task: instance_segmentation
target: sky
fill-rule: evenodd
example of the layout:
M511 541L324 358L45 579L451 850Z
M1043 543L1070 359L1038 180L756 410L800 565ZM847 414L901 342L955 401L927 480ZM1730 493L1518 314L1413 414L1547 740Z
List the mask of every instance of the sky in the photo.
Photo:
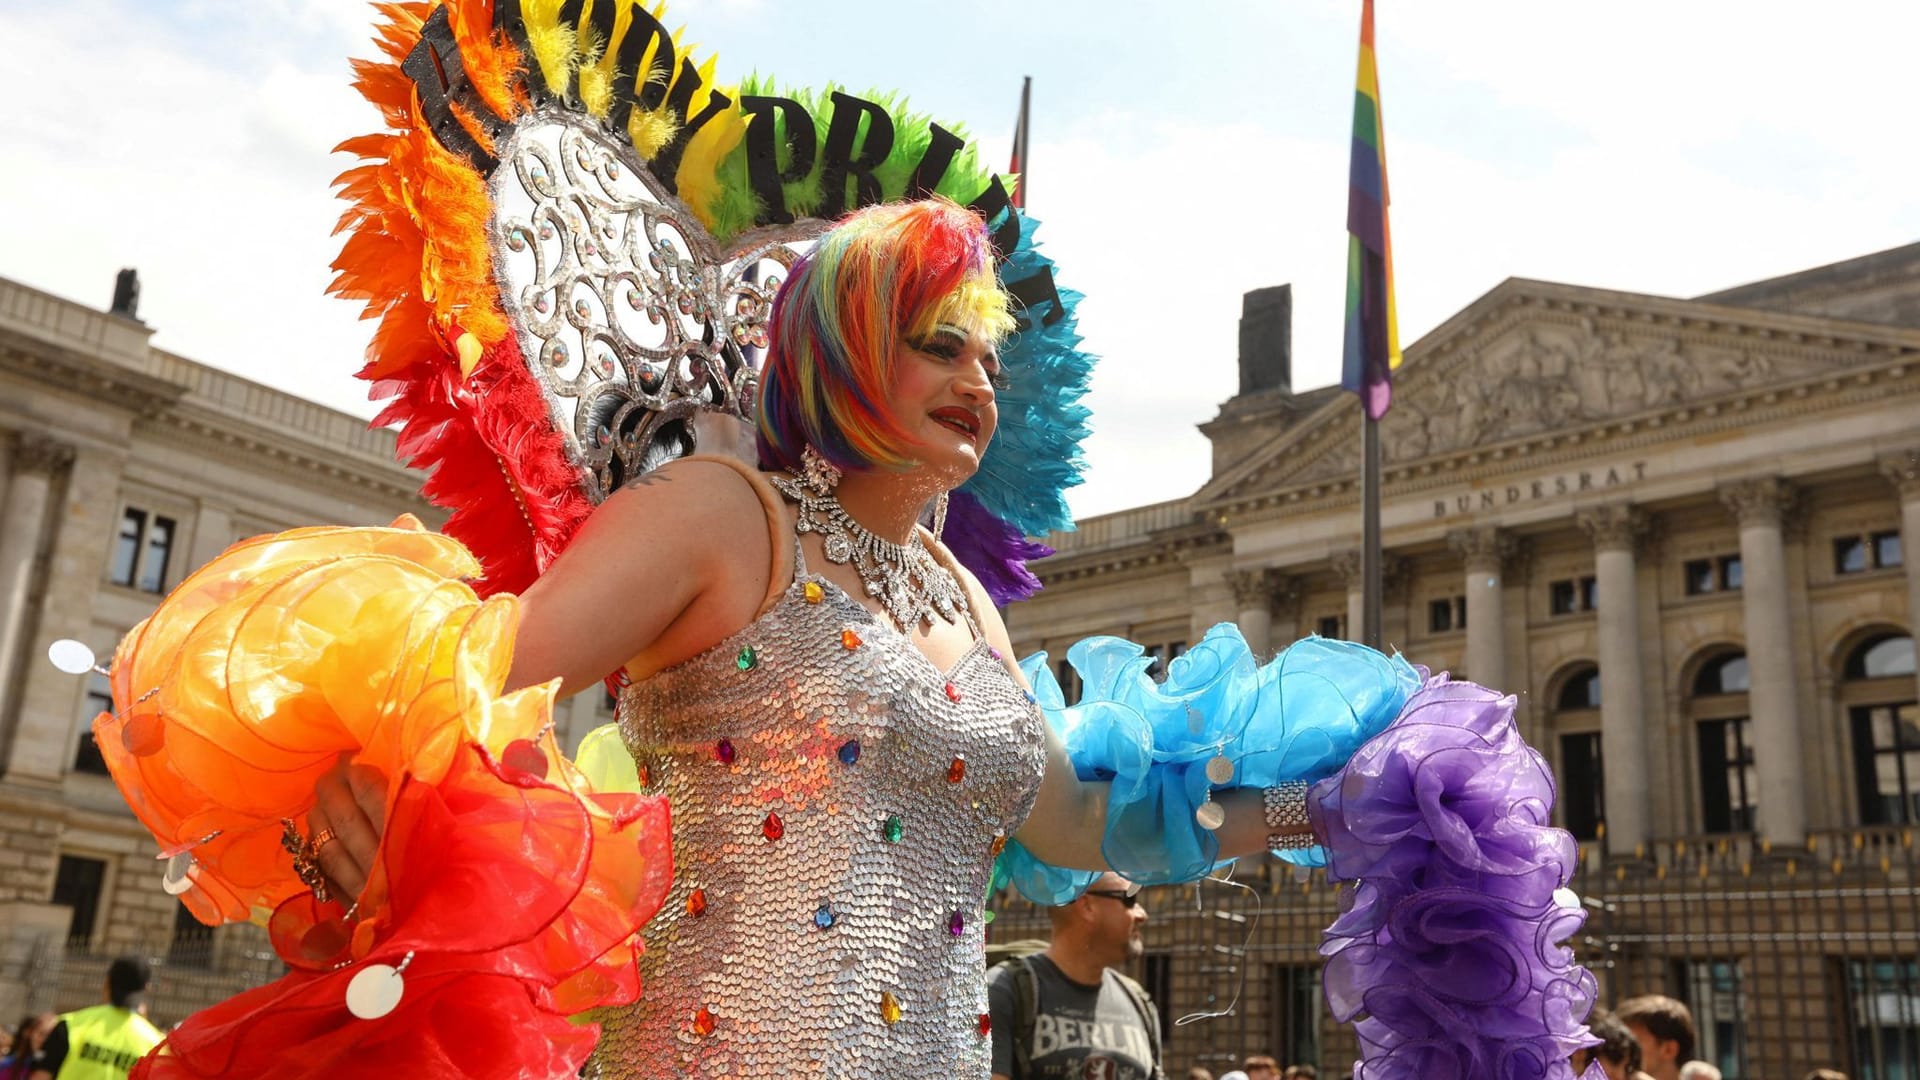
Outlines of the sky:
M1079 314L1087 348L1102 358L1088 402L1094 413L1087 482L1069 497L1081 517L1187 495L1208 479L1209 445L1197 430L1236 389L1237 320L1244 291L1287 282L1294 286L1294 389L1337 382L1344 296L1345 202L1360 0L1194 0L1180 8L1121 0L978 0L964 7L895 0L669 0L668 25L684 24L725 85L757 71L790 85L905 91L914 107L978 137L991 164L1006 161L1023 75L1034 78L1028 206L1062 283L1088 294ZM1920 240L1920 161L1910 49L1920 38L1920 5L1908 0L1622 0L1574 5L1521 0L1377 0L1378 37L1402 343L1409 344L1509 276L1686 297ZM370 332L353 305L324 296L339 210L329 182L350 163L330 147L376 127L377 115L348 88L347 56L368 56L372 8L355 0L0 0L0 94L14 105L0 117L0 276L104 309L119 267L140 269L141 312L158 346L369 418L374 410L353 375Z

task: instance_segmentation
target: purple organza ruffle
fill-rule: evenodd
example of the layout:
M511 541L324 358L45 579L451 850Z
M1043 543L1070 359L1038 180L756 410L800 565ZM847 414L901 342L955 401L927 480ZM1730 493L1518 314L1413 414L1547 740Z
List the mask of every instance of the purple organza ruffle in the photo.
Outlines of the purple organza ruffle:
M1575 1049L1596 1043L1583 1024L1597 994L1595 980L1562 944L1584 923L1584 909L1566 886L1575 868L1576 848L1570 835L1549 825L1555 788L1547 764L1522 740L1513 721L1513 698L1441 675L1426 680L1390 727L1369 742L1336 774L1315 785L1308 806L1328 852L1330 878L1354 883L1322 944L1326 998L1337 1020L1355 1023L1363 1053L1356 1080L1532 1080L1573 1077L1567 1058Z

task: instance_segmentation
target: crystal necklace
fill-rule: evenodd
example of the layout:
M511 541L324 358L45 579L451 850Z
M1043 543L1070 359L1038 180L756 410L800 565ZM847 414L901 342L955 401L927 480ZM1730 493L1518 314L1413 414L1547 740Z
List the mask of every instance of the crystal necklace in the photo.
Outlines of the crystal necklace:
M826 468L816 468L811 460L803 474L794 478L777 474L768 477L776 488L799 505L796 531L821 533L827 560L838 565L852 563L868 595L876 599L904 633L930 624L935 614L950 624L970 615L966 594L954 575L929 552L917 530L904 546L878 536L852 518L831 492L838 471L820 462Z

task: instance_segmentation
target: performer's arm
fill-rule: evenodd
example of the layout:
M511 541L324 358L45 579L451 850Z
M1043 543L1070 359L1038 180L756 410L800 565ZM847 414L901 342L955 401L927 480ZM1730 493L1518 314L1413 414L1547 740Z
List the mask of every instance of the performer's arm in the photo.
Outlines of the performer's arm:
M525 593L508 690L561 677L563 698L590 687L657 644L668 647L667 664L691 657L752 621L765 594L772 556L765 511L752 487L730 467L705 460L672 462L621 488L594 512L566 550Z
M751 622L766 591L772 554L765 512L754 489L726 465L694 460L671 463L626 486L597 508L567 549L523 596L507 690L560 678L562 698L590 687L649 648L668 665L696 654ZM344 761L319 784L308 822L310 836L329 830L336 839L319 850L322 869L343 896L358 896L378 854L388 778Z
M1064 868L1104 871L1110 869L1101 849L1106 826L1108 783L1079 779L1065 749L1050 725L1046 727L1048 760L1043 782L1033 810L1014 837L1041 861ZM1269 833L1260 790L1242 789L1219 792L1214 798L1226 811L1226 822L1216 833L1222 859L1232 859L1266 852ZM1016 682L1029 691L1031 687L1015 661L1011 642L1003 622L973 574L962 570L974 612L978 613L983 632Z

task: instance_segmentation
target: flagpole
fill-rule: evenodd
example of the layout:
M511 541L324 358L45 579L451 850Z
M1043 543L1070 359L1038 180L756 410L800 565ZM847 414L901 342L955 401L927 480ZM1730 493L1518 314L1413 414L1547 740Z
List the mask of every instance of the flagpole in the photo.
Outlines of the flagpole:
M1363 513L1361 555L1361 570L1363 586L1362 625L1358 630L1360 643L1376 649L1382 649L1382 604L1383 582L1380 511L1380 453L1377 422L1362 409L1362 475L1361 480Z

